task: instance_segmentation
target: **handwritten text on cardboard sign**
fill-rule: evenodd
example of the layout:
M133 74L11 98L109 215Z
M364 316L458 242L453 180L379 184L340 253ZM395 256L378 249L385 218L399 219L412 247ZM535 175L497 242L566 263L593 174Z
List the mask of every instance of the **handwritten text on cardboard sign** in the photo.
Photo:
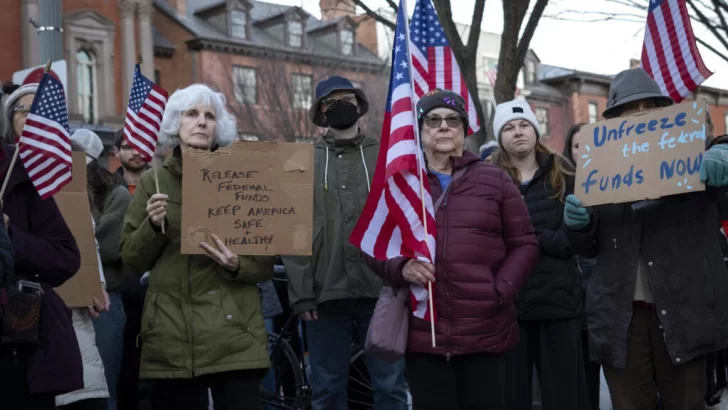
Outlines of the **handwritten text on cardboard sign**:
M705 148L706 138L705 120L707 107L703 102L687 102L634 116L608 120L587 125L581 128L579 153L576 177L575 194L586 205L629 202L671 195L704 190L704 185L699 178L699 169Z
M182 231L182 254L205 254L199 244L204 241L213 245L210 234L215 233L231 251L239 255L311 255L313 212L313 145L269 142L238 142L231 147L219 149L215 152L197 151L186 151L183 155Z

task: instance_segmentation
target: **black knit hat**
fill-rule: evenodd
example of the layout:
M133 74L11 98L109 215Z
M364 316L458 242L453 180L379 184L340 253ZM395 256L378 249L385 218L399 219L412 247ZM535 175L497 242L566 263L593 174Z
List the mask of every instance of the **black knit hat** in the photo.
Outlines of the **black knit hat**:
M421 127L425 117L429 112L437 108L448 108L458 113L463 119L464 130L467 132L469 126L465 100L458 94L448 90L444 90L437 88L424 95L417 104L417 118L421 129Z

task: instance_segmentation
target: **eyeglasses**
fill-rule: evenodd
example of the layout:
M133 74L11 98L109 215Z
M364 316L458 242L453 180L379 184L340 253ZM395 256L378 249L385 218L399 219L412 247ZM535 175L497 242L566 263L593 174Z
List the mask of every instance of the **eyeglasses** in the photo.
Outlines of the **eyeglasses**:
M444 118L438 115L434 115L430 116L426 116L424 121L426 125L430 128L438 128L441 124L444 119L449 127L453 128L461 126L463 123L463 119L461 116L453 115L448 116Z
M345 94L337 97L333 97L327 98L322 101L324 106L327 108L331 108L343 102L349 104L353 105L357 105L357 99L356 94L352 93L350 94Z
M13 114L18 113L22 115L26 115L29 113L30 109L30 107L26 105L17 105L13 110Z

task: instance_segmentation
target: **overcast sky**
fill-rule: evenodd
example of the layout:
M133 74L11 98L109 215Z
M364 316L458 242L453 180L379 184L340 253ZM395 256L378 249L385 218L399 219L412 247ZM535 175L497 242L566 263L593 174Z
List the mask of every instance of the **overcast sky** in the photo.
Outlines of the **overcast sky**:
M582 22L564 21L542 18L531 44L531 48L536 52L542 63L602 74L614 74L628 67L630 58L639 58L642 48L644 22L626 22L622 21L598 22ZM546 10L546 14L555 14L564 10L579 10L620 11L626 10L622 7L598 0L551 0ZM714 87L728 89L728 63L710 51L699 45L705 64L714 74L703 85ZM485 13L482 30L501 34L503 27L502 0L486 0ZM470 24L474 0L453 0L457 5L453 11L455 21ZM319 0L266 0L275 3L301 6L313 15L320 16ZM697 23L693 23L695 34L721 51L721 45L702 27ZM368 0L367 4L374 8L387 5L384 0ZM407 0L410 13L414 5L414 0Z

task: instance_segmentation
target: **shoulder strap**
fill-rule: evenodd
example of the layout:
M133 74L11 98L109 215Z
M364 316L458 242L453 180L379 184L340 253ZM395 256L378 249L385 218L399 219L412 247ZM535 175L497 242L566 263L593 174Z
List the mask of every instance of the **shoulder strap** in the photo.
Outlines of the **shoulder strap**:
M452 175L451 180L447 188L442 193L434 205L435 212L441 207L451 188L454 182L461 177L467 171L468 166L457 169Z

